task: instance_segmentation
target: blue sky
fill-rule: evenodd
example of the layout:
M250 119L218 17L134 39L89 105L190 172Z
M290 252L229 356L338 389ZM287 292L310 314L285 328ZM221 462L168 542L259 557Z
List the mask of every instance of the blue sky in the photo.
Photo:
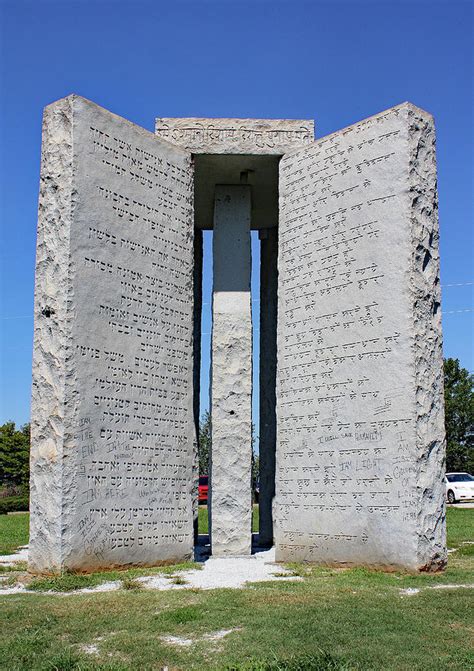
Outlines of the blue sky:
M271 0L194 2L100 1L0 0L1 24L0 102L1 294L0 298L1 360L0 423L12 419L20 424L29 420L33 310L35 234L43 106L74 91L152 131L155 116L193 116L315 118L318 138L407 99L434 114L437 125L445 355L459 358L464 366L473 371L473 306L474 259L473 218L473 3L453 0L394 0L309 2ZM203 333L210 333L208 311L203 317ZM204 280L205 295L209 296L210 272ZM209 369L206 350L202 368ZM204 336L204 350L208 349L209 336Z

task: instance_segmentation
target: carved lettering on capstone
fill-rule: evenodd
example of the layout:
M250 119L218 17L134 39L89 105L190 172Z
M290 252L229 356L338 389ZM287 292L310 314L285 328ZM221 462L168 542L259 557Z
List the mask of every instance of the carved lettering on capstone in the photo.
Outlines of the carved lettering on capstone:
M261 154L280 154L294 147L298 147L311 143L314 138L314 122L309 120L246 119L156 118L155 133L164 139L190 150L195 153L238 153Z
M416 516L419 512L417 422L415 407L415 362L413 358L413 309L408 279L417 270L413 267L410 210L407 194L409 168L408 139L414 111L401 106L316 142L307 148L283 157L280 167L279 312L277 406L278 428L277 469L277 554L278 558L409 566L418 565Z

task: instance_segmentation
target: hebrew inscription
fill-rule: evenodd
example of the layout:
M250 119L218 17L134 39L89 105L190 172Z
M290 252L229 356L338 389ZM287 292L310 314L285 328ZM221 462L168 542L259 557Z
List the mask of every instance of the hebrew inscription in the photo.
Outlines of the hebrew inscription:
M277 406L276 559L437 569L445 562L442 475L443 454L442 369L440 328L434 131L431 116L406 103L318 141L304 149L282 157L280 167L279 302Z
M314 121L310 120L276 119L253 119L173 118L156 118L155 132L158 136L198 154L281 154L292 149L313 142L314 138Z
M160 560L188 557L192 548L192 461L193 457L192 390L192 258L193 240L192 175L190 155L75 95L49 106L45 111L37 261L32 439L32 516L30 562L33 570L90 569L100 566L153 563Z

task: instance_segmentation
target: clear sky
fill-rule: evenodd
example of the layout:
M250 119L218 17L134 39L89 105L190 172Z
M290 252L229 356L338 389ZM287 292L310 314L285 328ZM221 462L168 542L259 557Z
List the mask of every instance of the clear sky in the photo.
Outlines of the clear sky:
M473 287L474 278L473 193L473 9L474 3L449 0L298 1L234 0L181 2L177 0L53 1L0 0L1 24L0 104L1 138L0 156L1 236L1 357L0 424L9 419L21 424L29 420L33 315L34 264L42 107L70 93L77 93L152 131L155 116L315 118L318 138L408 99L434 114L437 125L445 355L460 358L462 365L473 371ZM209 335L203 337L203 371L208 369ZM205 301L209 302L210 272L204 277ZM203 316L203 333L210 333L209 311ZM203 408L208 395L204 384Z

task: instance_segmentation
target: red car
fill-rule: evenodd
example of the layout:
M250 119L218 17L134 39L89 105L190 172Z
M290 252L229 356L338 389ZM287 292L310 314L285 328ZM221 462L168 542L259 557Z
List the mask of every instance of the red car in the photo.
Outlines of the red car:
M198 493L198 504L207 504L208 500L208 476L199 476Z

